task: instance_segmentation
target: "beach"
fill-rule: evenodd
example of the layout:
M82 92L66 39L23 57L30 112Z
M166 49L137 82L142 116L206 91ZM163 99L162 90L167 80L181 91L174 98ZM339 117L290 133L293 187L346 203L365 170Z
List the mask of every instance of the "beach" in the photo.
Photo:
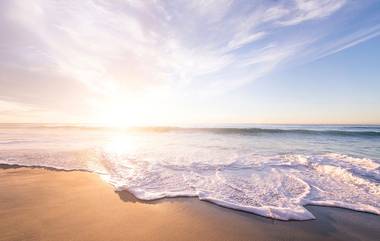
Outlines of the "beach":
M263 217L249 213L228 209L194 198L168 198L152 201L140 201L126 191L115 192L112 186L103 181L99 176L93 173L76 171L65 171L34 167L33 168L2 165L0 171L0 240L135 240L377 240L380 235L380 219L377 215L338 208L307 206L306 208L315 215L316 220L300 221L281 221Z
M274 0L270 1L224 0L113 0L62 1L57 0L0 1L0 241L183 241L380 241L380 37L380 1L312 0Z

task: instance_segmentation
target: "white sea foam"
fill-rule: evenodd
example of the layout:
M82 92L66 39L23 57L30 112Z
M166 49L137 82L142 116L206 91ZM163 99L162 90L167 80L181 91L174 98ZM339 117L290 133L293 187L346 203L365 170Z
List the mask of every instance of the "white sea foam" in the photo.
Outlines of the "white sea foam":
M137 133L118 135L108 133L78 130L58 130L48 134L34 130L23 133L23 142L7 141L12 138L16 140L20 133L15 134L7 129L0 137L8 137L0 139L0 163L27 166L41 166L67 170L84 170L98 173L104 180L114 186L115 190L127 190L140 199L151 200L167 197L191 196L227 207L282 220L305 220L315 218L304 206L308 204L340 207L380 214L380 165L379 160L334 152L320 151L329 148L332 142L317 146L319 151L315 152L315 146L305 145L310 138L287 136L279 138L277 134L252 136L193 132L179 133ZM333 139L337 146L344 144L345 139L339 140Z

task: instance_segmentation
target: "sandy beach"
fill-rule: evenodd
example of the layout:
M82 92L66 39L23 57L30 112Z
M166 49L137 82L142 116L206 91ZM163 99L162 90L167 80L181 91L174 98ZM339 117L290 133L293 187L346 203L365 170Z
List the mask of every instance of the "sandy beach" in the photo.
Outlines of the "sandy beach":
M345 0L137 0L0 0L0 241L323 241L380 241L380 0L349 1Z
M41 168L28 168L3 165L0 170L0 240L377 240L380 235L380 217L372 214L356 212L338 208L318 207L312 206L306 207L313 212L317 219L309 221L279 221L228 209L193 198L174 198L148 202L140 201L127 192L115 192L110 185L102 181L96 174L74 171L58 171Z

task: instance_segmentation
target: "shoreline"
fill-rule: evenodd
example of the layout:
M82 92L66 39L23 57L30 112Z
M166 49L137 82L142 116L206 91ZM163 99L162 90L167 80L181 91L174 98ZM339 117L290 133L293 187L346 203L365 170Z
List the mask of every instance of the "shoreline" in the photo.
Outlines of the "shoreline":
M191 197L166 198L150 201L139 200L127 191L114 191L112 187L94 173L80 171L62 170L45 167L28 167L0 164L0 171L0 230L2 234L0 240L322 240L376 240L380 235L380 216L370 213L354 211L343 208L308 205L304 207L315 215L316 219L304 221L281 221L223 207Z

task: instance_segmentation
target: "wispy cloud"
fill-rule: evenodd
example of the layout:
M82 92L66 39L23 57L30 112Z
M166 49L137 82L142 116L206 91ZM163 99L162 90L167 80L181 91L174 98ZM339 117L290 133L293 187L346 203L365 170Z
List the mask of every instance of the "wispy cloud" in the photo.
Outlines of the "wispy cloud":
M250 44L259 39L264 37L266 33L264 32L255 32L257 33L248 34L240 33L233 38L228 44L228 47L232 50L239 48L245 45Z
M366 41L376 37L380 35L380 24L378 24L378 25L360 30L350 34L349 35L337 40L336 42L329 43L327 46L322 49L321 48L320 54L315 56L315 59L319 59L339 52L352 47Z
M322 0L318 1L308 0L296 0L291 8L290 14L286 16L284 20L278 22L283 25L294 25L299 24L303 22L308 21L315 19L320 19L328 16L332 14L344 6L347 0Z

